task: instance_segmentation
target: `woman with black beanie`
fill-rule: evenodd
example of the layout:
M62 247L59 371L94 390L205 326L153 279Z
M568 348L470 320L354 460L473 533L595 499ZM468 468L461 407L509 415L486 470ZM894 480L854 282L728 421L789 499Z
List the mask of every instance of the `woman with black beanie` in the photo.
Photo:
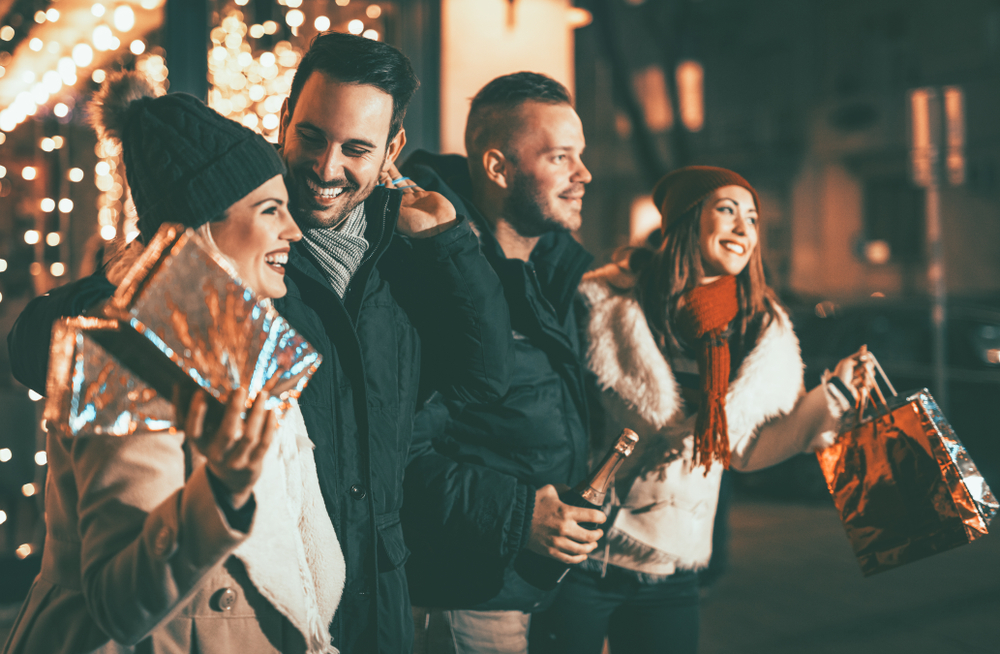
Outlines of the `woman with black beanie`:
M51 428L47 436L46 535L42 566L2 652L6 653L163 652L334 653L328 629L340 599L345 577L344 559L320 492L310 440L298 406L293 404L281 420L265 409L266 391L249 407L245 388L233 392L220 427L212 434L203 425L207 401L200 393L184 411L181 431L62 438ZM115 284L163 222L181 223L193 229L205 248L216 250L259 299L285 296L284 268L291 244L303 237L288 211L282 158L263 137L213 111L192 96L177 94L158 97L138 74L121 74L108 79L91 105L98 136L120 141L141 235L108 268L108 278Z

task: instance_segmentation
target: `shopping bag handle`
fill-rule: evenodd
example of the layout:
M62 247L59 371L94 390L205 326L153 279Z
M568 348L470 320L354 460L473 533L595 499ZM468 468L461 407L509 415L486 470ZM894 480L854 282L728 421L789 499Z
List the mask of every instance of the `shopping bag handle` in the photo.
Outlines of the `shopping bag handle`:
M868 354L876 369L889 390L895 398L898 394L875 356L869 350ZM876 389L877 387L877 381L876 383Z
M881 408L888 412L888 404L884 395L878 383L878 379L869 373L866 368L866 372L878 399L878 403L872 397L872 405L881 404ZM898 394L885 373L874 354L869 351L865 354L867 354L879 374L894 398ZM858 399L856 405L857 418L859 425L863 418L863 414L867 404L870 394L867 389L863 389L858 395Z

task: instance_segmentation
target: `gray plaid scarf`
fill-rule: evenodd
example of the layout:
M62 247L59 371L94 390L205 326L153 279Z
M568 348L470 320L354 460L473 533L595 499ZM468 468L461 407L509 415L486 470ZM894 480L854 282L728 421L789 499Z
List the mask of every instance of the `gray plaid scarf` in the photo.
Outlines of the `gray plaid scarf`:
M363 235L366 227L366 222L363 201L356 207L342 224L336 228L317 228L305 230L302 243L320 265L327 279L339 296L343 298L348 284L360 265L369 245Z

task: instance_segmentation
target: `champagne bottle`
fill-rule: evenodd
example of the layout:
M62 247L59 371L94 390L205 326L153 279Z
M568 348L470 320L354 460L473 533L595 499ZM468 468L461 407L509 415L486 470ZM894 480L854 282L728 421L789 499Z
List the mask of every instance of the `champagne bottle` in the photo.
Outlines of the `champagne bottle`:
M615 473L625 459L632 453L638 440L637 434L626 427L596 469L586 478L572 489L560 494L560 499L563 503L578 507L601 510L608 490L613 482ZM514 566L519 575L534 586L546 590L554 588L565 576L570 567L559 560L524 549L517 558ZM595 523L579 523L581 527L594 531L602 526Z

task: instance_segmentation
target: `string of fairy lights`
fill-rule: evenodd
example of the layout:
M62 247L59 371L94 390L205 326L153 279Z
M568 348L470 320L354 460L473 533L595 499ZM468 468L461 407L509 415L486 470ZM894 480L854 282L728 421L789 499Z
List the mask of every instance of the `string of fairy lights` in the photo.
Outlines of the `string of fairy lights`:
M67 5L35 12L32 27L13 53L0 52L0 147L22 123L50 114L62 123L70 120L82 93L77 89L82 79L101 84L111 70L118 69L127 50L135 69L143 73L160 93L167 92L168 74L164 50L149 42L149 33L161 25L163 0L142 0L138 2L97 0L82 14ZM215 14L220 22L211 29L208 56L209 85L208 104L224 115L264 135L271 142L277 141L281 109L303 52L298 42L305 36L333 29L382 40L386 13L396 10L391 2L378 4L355 0L311 1L317 8L337 12L334 17L321 12L309 16L302 0L277 0L276 20L253 21L248 15L249 0L229 0ZM71 217L90 214L96 208L97 233L105 243L122 236L128 242L137 235L135 209L124 175L120 146L109 140L97 141L93 151L98 159L91 172L78 166L67 167L58 184L59 195L36 198L34 227L23 231L23 243L34 248L35 257L28 268L32 276L47 274L55 281L68 275L68 228ZM10 174L32 184L45 176L38 160L12 171L0 164L0 182ZM72 189L91 175L97 194L96 207L76 207ZM42 136L34 146L45 155L60 154L68 147L66 135ZM19 488L23 498L32 498L42 491L39 482L28 482ZM11 42L17 34L13 25L0 25L0 42ZM14 550L22 560L33 553L37 546L25 541ZM45 266L44 247L58 248L59 259ZM0 467L15 459L11 448L0 448ZM48 464L44 449L34 452L34 464L40 469ZM7 271L10 263L0 256L0 274ZM0 526L8 523L8 514L0 507ZM30 400L39 401L43 396L29 390ZM73 38L66 37L71 25L78 27Z
M99 160L94 168L94 183L100 193L97 202L97 212L98 232L103 241L113 241L121 228L128 242L138 236L136 211L123 172L120 159L121 155L121 146L108 138L98 142L94 150ZM168 71L163 56L157 53L150 53L136 59L136 70L143 73L152 83L158 93L165 93ZM104 70L96 69L92 77L95 82L102 83L107 75Z
M269 20L248 25L243 12L237 7L246 6L249 0L236 0L236 6L225 13L220 25L210 32L212 46L209 56L209 79L211 88L207 103L222 114L258 131L274 143L277 139L281 105L288 94L302 51L287 40L279 40L272 49L254 52L251 41L276 34L279 28L277 21ZM293 36L297 36L308 19L301 8L303 0L277 0L279 6L287 7L283 20ZM362 19L355 18L346 22L346 31L376 40L381 38L379 31L366 25ZM314 18L312 25L316 32L328 31L332 25L330 17L322 14ZM383 9L379 4L369 4L365 10L365 17L374 20L382 17ZM351 0L336 0L337 6L346 7Z

